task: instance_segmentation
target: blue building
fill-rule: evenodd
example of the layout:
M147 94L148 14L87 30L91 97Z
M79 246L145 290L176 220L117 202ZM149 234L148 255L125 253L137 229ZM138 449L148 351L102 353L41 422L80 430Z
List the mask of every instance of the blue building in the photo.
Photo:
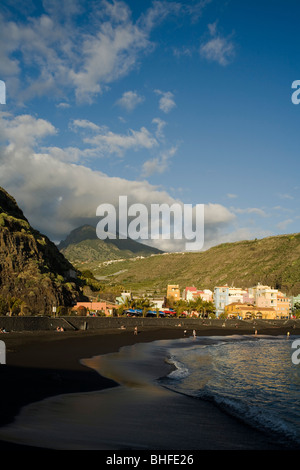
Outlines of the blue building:
M216 310L216 313L217 317L222 313L224 313L225 306L227 306L229 302L229 287L227 286L222 286L218 287L214 287L214 302Z

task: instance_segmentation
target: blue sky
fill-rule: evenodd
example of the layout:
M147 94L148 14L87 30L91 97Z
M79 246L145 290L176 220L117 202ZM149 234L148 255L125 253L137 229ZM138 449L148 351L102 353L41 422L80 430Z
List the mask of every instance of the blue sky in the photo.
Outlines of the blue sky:
M284 233L299 232L299 143L300 107L292 103L292 82L300 78L299 3L295 0L240 1L236 0L164 1L63 1L51 0L22 2L3 0L0 7L0 79L6 83L6 104L0 105L0 184L16 198L32 225L56 241L63 239L72 229L84 223L95 223L96 206L103 203L117 204L119 195L127 195L129 202L205 204L205 247L228 241L257 238ZM167 250L182 250L181 242L164 240L155 245Z

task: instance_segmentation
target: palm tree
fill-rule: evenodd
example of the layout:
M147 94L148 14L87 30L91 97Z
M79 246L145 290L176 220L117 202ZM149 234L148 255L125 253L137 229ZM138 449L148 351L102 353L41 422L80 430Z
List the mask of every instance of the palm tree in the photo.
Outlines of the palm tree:
M126 297L123 303L124 309L135 308L133 307L134 305L135 300L134 302L134 300L129 298L130 297Z

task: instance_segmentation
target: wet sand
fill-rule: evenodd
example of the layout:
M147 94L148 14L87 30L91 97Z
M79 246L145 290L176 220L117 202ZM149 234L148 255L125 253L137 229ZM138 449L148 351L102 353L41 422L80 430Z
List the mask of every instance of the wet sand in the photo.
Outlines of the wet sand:
M267 450L280 449L280 443L272 442L263 434L249 427L223 412L211 403L200 401L158 388L141 385L130 387L120 379L120 374L105 372L106 378L94 370L92 360L87 360L84 365L81 360L100 355L117 352L122 346L183 337L183 328L143 328L136 337L131 330L109 330L64 332L10 333L0 336L6 342L7 364L0 366L1 389L0 414L1 418L0 439L0 449L33 449L28 446L18 446L10 436L8 442L3 439L6 424L12 426L17 414L25 415L28 424L38 421L38 426L33 432L29 425L30 436L35 436L30 445L39 448L124 450L133 449L153 449L176 450L182 449L225 450ZM220 328L211 329L206 326L197 330L197 335L224 335L253 333L253 328L249 326L243 330ZM161 363L156 365L158 377L168 372L170 365ZM273 328L259 331L264 334L286 334L286 329ZM91 428L95 429L95 439L82 440L85 430ZM60 412L62 406L70 407L67 416ZM50 409L57 411L50 416L48 397L52 397ZM59 445L50 432L57 435L59 429ZM42 430L40 422L44 415L44 422ZM70 416L76 417L75 421L70 423ZM71 425L73 434L67 432ZM300 334L297 328L292 334Z

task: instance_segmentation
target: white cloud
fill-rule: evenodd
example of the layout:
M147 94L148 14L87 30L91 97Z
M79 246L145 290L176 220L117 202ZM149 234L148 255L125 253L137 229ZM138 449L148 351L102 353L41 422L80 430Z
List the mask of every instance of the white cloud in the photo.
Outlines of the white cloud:
M71 124L70 127L74 129L79 128L89 129L96 132L99 131L101 131L101 127L94 123L88 120L84 119L74 119Z
M133 109L144 101L144 97L140 96L137 92L133 91L128 91L123 93L122 98L120 98L117 102L120 106L124 107L127 111L132 111Z
M90 10L95 8L92 20L89 21L89 27L84 29L71 17L85 8L84 4L75 3L72 11L55 1L47 1L46 13L38 17L31 17L26 21L6 21L5 17L0 15L0 39L2 46L0 52L0 68L1 78L10 78L10 88L12 93L18 93L22 100L48 93L58 97L63 95L65 91L73 90L78 101L92 101L95 96L103 91L108 84L127 74L137 65L140 55L151 51L153 47L149 39L150 29L143 28L141 23L132 21L130 11L127 5L122 2L110 3L104 0L98 4L89 5ZM22 70L26 70L27 81L21 83L20 77ZM86 19L90 16L86 13Z
M227 65L231 62L235 55L235 46L229 37L223 37L217 33L217 22L208 25L209 32L211 37L201 44L199 52L202 57L210 61L216 62L223 66Z
M219 204L216 204L210 203L206 205L205 212L205 220L207 225L210 226L222 224L226 224L233 221L235 218L235 216L230 210Z
M74 84L76 91L76 95L79 101L84 101L91 100L94 94L98 94L102 92L104 86L128 74L136 64L139 53L144 51L151 47L149 40L144 32L130 22L122 24L114 25L110 23L104 23L100 25L97 33L89 36L83 40L82 47L83 58L81 67L76 70L72 68L69 74L70 80Z
M282 199L287 199L292 200L295 198L289 194L285 193L286 194L279 194L279 197Z
M13 119L6 119L9 115L2 113L0 115L1 124L0 129L0 139L3 138L7 139L10 143L10 149L21 151L27 148L34 148L37 143L43 138L48 135L53 135L57 132L52 124L43 119L37 119L28 114L18 116ZM5 121L5 127L3 124Z
M236 208L231 208L232 211L239 214L255 214L263 217L267 217L267 215L265 211L259 208L248 208L244 209Z
M256 238L262 238L274 235L271 231L258 229L254 231L246 227L242 227L224 234L224 231L219 230L218 232L213 233L211 237L207 237L207 241L205 245L205 249L215 246L221 243L231 243L239 241L248 240L252 240Z
M70 108L70 104L65 102L60 102L62 103L59 103L55 106L58 108L67 109L65 108Z
M159 101L159 107L163 112L167 113L171 111L175 106L176 108L176 104L174 100L174 94L171 92L164 92L160 90L155 90L155 93L161 96L160 100Z
M156 157L145 162L144 162L142 170L142 176L144 177L148 177L153 175L154 174L161 174L165 172L168 168L169 164L169 160L174 156L177 150L177 147L173 147L169 149L162 152L161 152L160 156Z
M46 121L26 116L11 116L1 112L0 117L0 141L2 145L0 149L0 160L1 164L0 183L17 201L32 225L53 240L59 240L65 238L69 231L85 223L96 223L96 209L100 203L109 203L118 208L118 199L120 195L128 195L128 205L137 202L144 204L148 207L151 203L160 204L165 203L170 205L177 201L166 192L161 190L145 181L131 181L118 177L110 177L99 171L94 171L84 166L68 161L69 152L83 152L78 149L60 149L59 147L39 148L41 138L46 138L53 135L56 131L52 124ZM234 215L227 209L220 205L207 204L205 218L207 238L212 240L219 237L223 228L229 225L234 219ZM179 245L171 240L168 248L179 250ZM185 241L181 240L180 249L184 249ZM156 246L161 246L161 240L157 240ZM89 126L88 121L83 124Z
M191 48L184 46L183 46L180 48L174 47L173 49L173 53L175 57L179 58L184 56L189 57L193 56L192 55L192 51Z
M150 37L153 29L171 15L195 15L200 14L207 1L199 2L194 8L175 2L156 1L134 21L129 5L121 1L84 2L69 0L62 2L55 0L43 0L44 12L38 16L33 6L28 6L28 13L21 19L8 21L4 14L0 15L0 74L2 79L9 79L11 96L22 103L36 96L49 95L61 101L71 92L78 102L91 102L100 94L107 89L108 85L125 76L138 67L142 57L156 49ZM172 96L165 95L162 99L162 108L167 111L174 106ZM78 21L78 17L85 18L85 25ZM132 99L128 105L132 107Z
M152 123L156 125L157 127L155 134L158 140L162 140L164 139L164 135L163 130L167 123L163 120L159 118L154 118L152 121Z
M9 79L11 95L22 104L33 97L47 95L63 101L71 92L78 102L93 102L97 96L105 91L109 85L139 67L142 58L155 50L156 45L151 39L151 33L160 23L173 16L177 18L190 17L192 21L197 20L202 13L203 9L212 0L201 0L191 5L179 2L157 1L152 2L151 6L137 18L133 18L130 6L126 2L101 0L97 2L84 2L76 0L67 0L63 2L56 0L43 0L44 12L38 16L33 4L28 2L27 13L17 19L8 19L4 14L0 15L0 74L2 79ZM173 96L166 94L161 101L162 110L167 113L174 105ZM188 53L188 49L184 47L183 52Z
M277 211L287 212L291 213L295 211L294 210L289 208L281 207L283 206L277 205L279 206L274 206L273 209Z
M225 38L218 37L210 40L206 43L201 45L200 50L200 54L205 58L211 61L215 61L224 66L228 64L231 60L234 54L234 48L233 43L229 41Z
M79 127L93 131L93 135L89 136L83 138L83 142L93 147L90 150L90 155L94 154L97 156L115 154L121 157L127 151L131 149L135 151L139 149L150 149L158 145L157 139L144 127L139 130L134 130L130 129L127 134L118 134L111 131L105 126L101 127L87 120L73 120L73 127L75 128Z
M1 164L0 185L14 196L30 221L35 227L57 240L64 236L83 221L95 220L96 209L99 204L105 202L117 205L119 195L128 195L130 202L140 202L148 205L151 201L159 203L172 203L172 199L168 194L145 182L130 181L117 177L110 177L98 171L94 171L82 165L78 165L67 161L64 149L53 147L42 153L38 149L34 150L34 145L41 136L41 123L33 118L31 124L37 124L26 128L27 140L28 145L23 148L23 153L19 151L24 141L23 135L24 131L22 116L7 119L1 115L1 141L0 156ZM43 137L53 134L53 128L50 123L44 123L44 127Z
M281 230L286 230L287 226L293 222L293 220L291 219L287 219L277 224L277 227Z

